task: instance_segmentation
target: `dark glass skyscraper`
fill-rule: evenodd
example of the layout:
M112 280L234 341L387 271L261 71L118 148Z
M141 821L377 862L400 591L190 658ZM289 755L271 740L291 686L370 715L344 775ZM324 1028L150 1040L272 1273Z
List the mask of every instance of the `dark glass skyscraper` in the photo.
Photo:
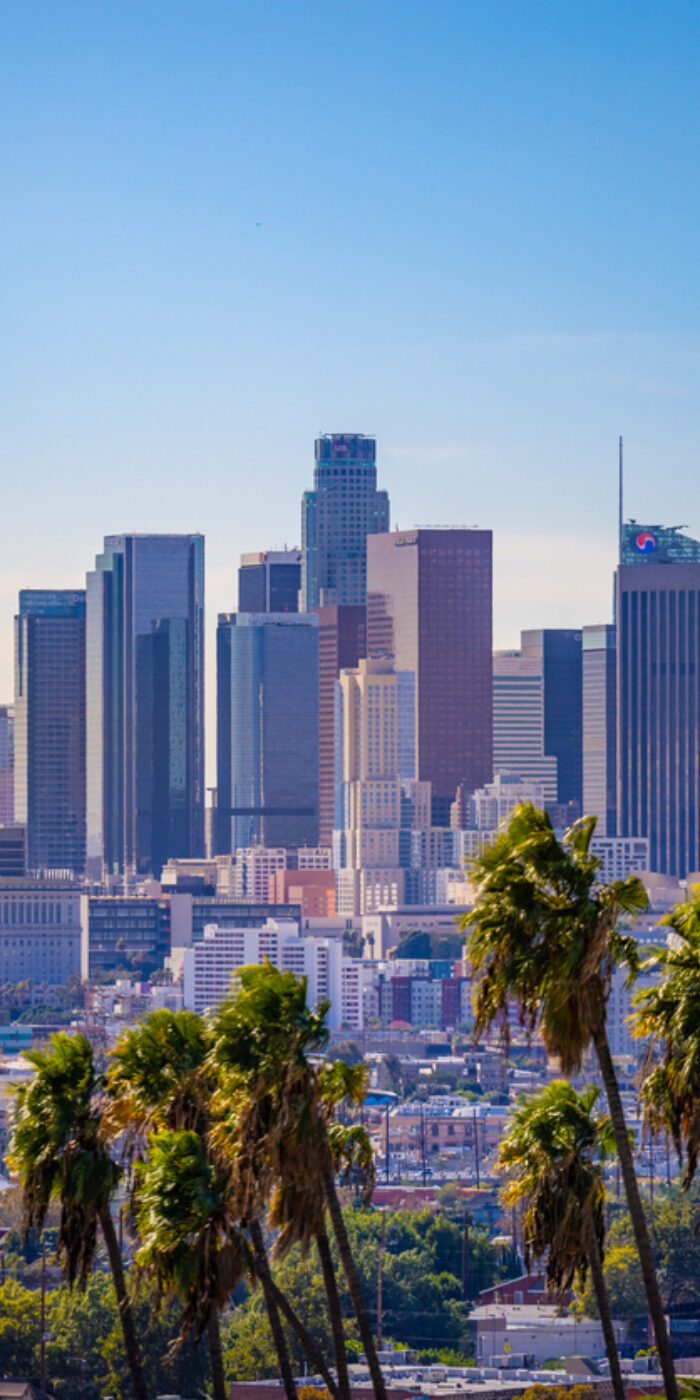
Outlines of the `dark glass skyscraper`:
M14 711L12 705L2 705L0 709L0 826L14 825Z
M672 529L633 522L624 525L621 556L616 583L616 611L618 630L618 835L649 837L651 869L681 877L700 868L700 543Z
M27 867L34 873L82 874L85 863L85 594L83 590L23 591L19 594L19 611L15 621L15 820L26 827Z
M521 650L524 658L532 657L538 660L543 678L544 714L544 752L557 758L558 788L558 803L563 804L575 803L580 813L582 802L582 639L580 630L560 629L525 630L521 634Z
M204 541L201 535L124 535L105 538L104 552L87 578L87 869L93 879L121 872L158 874L167 857L200 855L203 850L204 771Z
M301 577L301 551L296 549L242 555L238 574L239 612L297 612Z
M318 841L319 729L319 629L316 615L220 614L217 632L217 702L218 736L217 750L218 846L221 853L252 845L281 846L316 845Z
M492 659L492 538L490 530L450 529L417 529L367 537L367 640L369 657L392 657L396 670L415 674L417 778L432 783L433 823L449 826L450 806L461 783L471 792L491 781L493 772Z
M318 609L319 631L319 843L330 847L333 835L335 802L335 742L336 684L341 670L355 668L366 653L366 607L359 605L328 605Z
M307 612L325 604L364 604L366 597L366 543L368 536L389 530L389 500L386 491L377 491L376 440L361 434L329 434L317 439L315 447L314 489L304 493L302 504L302 573L300 611Z
M600 836L616 836L616 736L617 714L616 691L616 628L611 625L599 624L583 627L582 632L583 727L583 815L595 815L598 819L596 834Z

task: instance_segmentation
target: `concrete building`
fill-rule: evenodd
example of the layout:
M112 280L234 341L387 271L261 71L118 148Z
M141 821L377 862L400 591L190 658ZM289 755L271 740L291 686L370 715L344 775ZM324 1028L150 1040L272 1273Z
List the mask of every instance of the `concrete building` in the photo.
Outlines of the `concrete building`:
M319 840L322 845L331 844L334 824L335 802L335 749L336 683L342 670L356 668L361 658L366 657L366 609L364 604L327 605L316 609L319 620Z
M217 631L217 734L218 848L221 853L255 845L271 847L318 845L319 732L319 629L316 615L272 613L220 614Z
M388 493L377 489L376 439L360 434L326 434L317 439L315 446L314 489L304 493L302 501L302 572L300 611L307 612L327 604L364 604L366 599L367 539L371 534L389 531L390 521Z
M251 964L259 964L267 959L280 970L293 972L296 977L307 977L309 1005L316 1006L320 1001L329 1000L328 1024L333 1029L345 1025L354 1030L362 1028L361 967L347 968L350 960L344 957L341 944L333 940L300 937L296 923L270 919L260 928L246 928L207 926L203 940L183 951L184 1002L186 1007L201 1012L216 1005L230 992L232 980L238 968Z
M495 775L512 775L540 786L546 803L556 803L558 789L557 758L545 750L545 716L544 679L540 659L535 655L526 656L520 651L496 651L493 660L493 766Z
M433 825L448 826L450 809L460 782L472 792L492 779L492 538L490 530L450 529L419 529L369 536L367 546L367 648L371 658L391 658L397 671L415 675L415 747L417 780L431 783Z
M80 974L86 980L101 974L129 968L143 977L163 967L166 958L170 953L170 931L169 904L156 896L91 896L87 897L87 918L83 921Z
M273 894L274 878L278 872L332 872L332 849L328 847L279 847L253 846L236 850L235 855L234 897L239 900L259 903L278 902Z
M270 918L284 922L293 921L299 928L301 919L301 908L295 903L276 905L265 901L259 903L243 902L225 895L207 896L185 891L174 891L168 898L171 949L189 946L203 939L205 929L209 924L224 927L260 927Z
M81 874L85 867L86 816L85 793L86 769L85 684L85 593L81 590L20 591L19 607L15 622L14 784L15 823L26 828L27 868L41 876L61 875L70 877Z
M14 824L14 709L12 705L1 705L0 710L0 827Z
M113 874L158 874L169 858L204 854L204 541L201 535L124 535L108 536L86 585L87 735L87 871L98 882Z
M493 831L507 819L517 805L523 802L532 802L535 807L542 808L545 803L545 784L506 773L498 773L494 779L493 783L487 784L472 795L468 810L468 828L477 831Z
M335 874L332 869L327 870L315 869L285 869L277 871L271 878L269 887L272 903L291 903L299 905L304 923L310 919L331 917L335 915L336 903Z
M32 981L37 988L44 982L51 986L62 985L72 976L81 976L81 937L87 925L87 901L77 888L56 882L2 880L0 884L0 982Z
M597 816L596 834L600 836L614 837L616 833L616 808L617 794L616 771L617 689L616 628L612 625L599 624L582 628L583 801L583 814Z
M259 613L297 612L299 591L301 583L301 551L296 549L242 554L238 575L238 612Z
M621 561L616 575L616 605L618 653L617 828L619 835L649 837L651 869L680 877L700 868L700 697L696 676L700 651L700 543L680 534L679 529L628 522L623 529Z
M26 828L22 826L13 826L9 825L0 827L0 878L23 879L27 876L26 853Z

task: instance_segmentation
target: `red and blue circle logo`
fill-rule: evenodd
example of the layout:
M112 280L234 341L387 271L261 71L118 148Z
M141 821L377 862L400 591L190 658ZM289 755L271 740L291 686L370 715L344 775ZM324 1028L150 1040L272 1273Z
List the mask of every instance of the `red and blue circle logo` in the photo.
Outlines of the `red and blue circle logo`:
M656 547L656 542L655 538L651 533L644 531L636 536L635 544L638 551L647 554L653 551Z

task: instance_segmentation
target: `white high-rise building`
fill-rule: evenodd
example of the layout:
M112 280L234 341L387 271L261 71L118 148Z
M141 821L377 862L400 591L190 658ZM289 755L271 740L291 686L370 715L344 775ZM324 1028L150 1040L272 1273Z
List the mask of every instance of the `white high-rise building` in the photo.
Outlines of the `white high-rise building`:
M555 756L545 754L544 739L545 720L543 667L539 658L516 651L499 651L494 654L493 667L493 757L494 775L511 774L541 785L545 802L556 802L558 785L557 760Z

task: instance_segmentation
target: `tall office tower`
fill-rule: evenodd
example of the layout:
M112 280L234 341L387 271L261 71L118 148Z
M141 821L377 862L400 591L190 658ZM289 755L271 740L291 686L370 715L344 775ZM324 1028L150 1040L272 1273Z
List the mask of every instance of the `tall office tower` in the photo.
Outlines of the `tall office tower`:
M35 873L78 874L85 868L85 594L83 590L22 590L19 596L19 610L15 622L15 781L14 786L15 820L26 827L27 868Z
M87 872L97 881L113 874L158 874L167 858L201 855L204 844L204 538L200 535L127 535L107 537L94 571L87 575L86 606L87 710Z
M404 873L400 861L401 797L401 774L399 741L402 703L411 702L411 687L404 691L390 661L385 659L361 660L357 668L342 671L336 689L336 810L334 840L334 864L337 870L336 903L338 914L367 914L386 904L402 903L404 893Z
M325 604L364 604L366 597L366 541L369 536L389 530L389 500L387 492L377 490L376 440L361 434L327 434L318 439L315 445L314 489L304 493L302 501L302 569L300 611L307 612Z
M297 612L299 592L301 585L301 550L295 549L286 550L242 554L238 575L238 612Z
M319 703L319 625L315 614L219 614L217 634L217 731L218 853L234 852L238 847L318 845Z
M679 877L700 870L700 700L698 681L700 650L700 542L679 534L678 529L630 522L622 528L621 561L616 580L616 613L618 629L618 746L617 751L618 835L649 837L651 869Z
M545 747L545 719L544 680L540 659L532 655L526 656L520 651L497 651L493 658L493 766L495 775L514 775L530 783L541 784L545 802L549 804L557 802L557 758L547 753Z
M583 627L582 633L583 747L583 814L597 816L596 836L616 836L616 731L617 715L616 692L616 628L612 625L599 624Z
M10 705L0 706L0 826L14 825L14 708Z
M457 528L453 529L420 529L368 536L367 640L369 657L391 656L397 670L413 672L416 686L415 747L418 779L432 783L433 825L449 826L450 807L460 782L472 792L492 779L492 532Z
M335 689L341 670L355 668L366 652L366 610L363 605L328 605L316 609L319 621L319 840L321 845L331 845L334 823L335 781Z
M558 803L575 805L580 815L582 802L582 642L580 629L539 629L521 632L521 648L523 656L537 659L542 669L544 709L544 751L557 759Z

